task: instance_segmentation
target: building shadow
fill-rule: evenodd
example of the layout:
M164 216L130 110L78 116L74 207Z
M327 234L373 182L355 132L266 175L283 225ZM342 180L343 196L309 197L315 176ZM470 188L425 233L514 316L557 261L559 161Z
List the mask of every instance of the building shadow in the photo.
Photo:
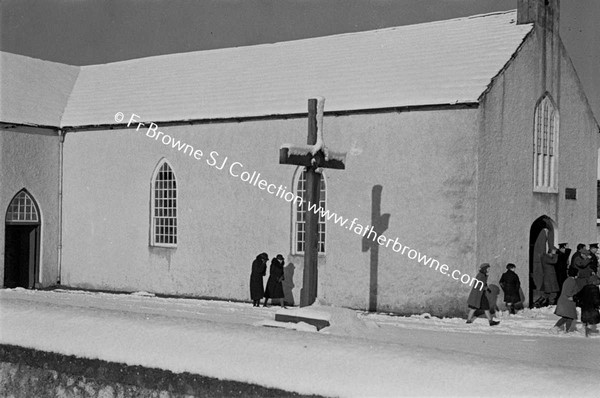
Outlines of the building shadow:
M288 263L284 268L284 279L282 283L284 294L284 301L286 305L293 306L295 305L295 302L293 294L293 289L295 286L294 281L295 265L292 263Z
M362 251L366 252L370 250L370 269L369 292L369 305L368 310L373 312L377 311L378 299L378 279L379 257L379 249L380 245L377 242L377 237L387 230L389 225L390 213L381 214L381 201L383 188L380 184L372 187L372 202L371 221L370 225L372 226L362 239Z

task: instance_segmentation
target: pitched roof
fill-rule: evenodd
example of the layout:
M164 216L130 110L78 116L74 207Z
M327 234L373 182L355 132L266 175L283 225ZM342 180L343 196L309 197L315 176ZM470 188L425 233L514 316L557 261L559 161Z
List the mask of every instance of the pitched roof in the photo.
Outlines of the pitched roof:
M442 21L269 44L157 56L99 65L82 66L60 122L61 127L113 124L115 112L139 115L141 120L159 122L298 114L306 113L307 98L319 95L326 98L325 111L346 111L408 106L475 103L517 50L534 25L516 25L516 10Z
M67 103L68 97L72 90L78 75L79 67L46 61L0 51L0 121L9 123L44 126L59 126L61 118Z

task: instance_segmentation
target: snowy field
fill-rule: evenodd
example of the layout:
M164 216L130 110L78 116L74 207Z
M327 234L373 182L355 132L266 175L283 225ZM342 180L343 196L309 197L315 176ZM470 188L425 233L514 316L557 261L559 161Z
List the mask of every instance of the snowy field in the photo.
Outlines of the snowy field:
M144 293L127 295L73 291L38 291L13 289L0 291L0 342L64 354L144 366L254 383L296 392L347 397L447 396L521 396L552 397L557 396L600 397L600 336L585 338L581 330L567 335L551 335L549 330L558 318L552 314L553 308L526 310L517 315L498 314L501 325L491 328L482 317L469 326L460 318L432 318L427 315L399 317L382 314L365 314L359 311L316 305L307 309L330 319L331 326L318 331L307 324L296 326L300 330L266 327L273 323L278 307L254 308L252 304L185 299L158 298Z

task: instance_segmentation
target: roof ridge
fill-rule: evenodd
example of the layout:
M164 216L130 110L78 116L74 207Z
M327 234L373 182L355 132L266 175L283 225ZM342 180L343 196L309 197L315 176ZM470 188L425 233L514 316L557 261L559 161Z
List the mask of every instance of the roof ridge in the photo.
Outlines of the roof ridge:
M247 49L266 48L272 46L279 46L307 41L326 40L333 38L339 38L356 35L376 34L375 33L392 31L400 29L418 26L426 26L487 17L497 15L516 13L516 9L511 10L490 12L441 20L423 22L405 25L401 25L349 32L335 33L322 36L316 36L280 41L228 47L172 53L160 54L98 64L82 65L82 68L98 67L98 66L122 64L130 62L138 62L165 57L174 56L191 56L194 54L204 53L206 54L219 52L236 51L243 49Z

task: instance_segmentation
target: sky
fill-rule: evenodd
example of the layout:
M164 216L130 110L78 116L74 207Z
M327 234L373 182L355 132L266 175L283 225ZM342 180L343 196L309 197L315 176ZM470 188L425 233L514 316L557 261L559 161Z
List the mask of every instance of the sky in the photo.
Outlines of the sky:
M518 0L104 0L1 0L0 5L0 50L76 65L96 64L154 55L274 42L432 21L516 8ZM597 119L600 119L600 81L597 77L600 61L600 0L561 0L561 35L580 77Z

